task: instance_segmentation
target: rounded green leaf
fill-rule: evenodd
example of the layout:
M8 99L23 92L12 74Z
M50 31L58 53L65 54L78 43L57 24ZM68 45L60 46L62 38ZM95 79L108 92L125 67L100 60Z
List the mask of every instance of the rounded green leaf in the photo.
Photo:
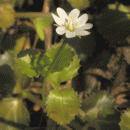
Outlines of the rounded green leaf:
M85 8L89 7L90 3L90 1L88 0L66 0L73 6L71 7L77 8L81 10L85 9Z
M13 6L9 3L5 3L7 2L3 3L0 3L0 27L5 29L13 25L15 20L14 18L14 14L15 12Z
M29 85L31 78L30 78L25 74L22 73L18 67L16 63L16 54L14 52L10 51L6 51L5 53L0 56L0 62L1 60L0 64L1 80L1 87L5 88L0 90L2 91L0 92L5 91L8 93L4 93L1 95L5 94L4 95L13 92L9 90L13 90L11 89L14 88L13 93L17 94L21 92L21 90L25 88ZM5 83L5 87L4 85ZM5 80L2 80L3 79ZM14 83L15 82L17 83Z
M78 70L80 66L79 62L80 62L79 58L78 57L72 48L68 45L66 45L63 50L58 57L56 63L53 67L52 71L51 72L47 78L51 84L55 89L59 88L61 82L67 81L71 79L77 75L78 74ZM38 68L41 73L42 70L42 75L45 76L45 74L47 71L49 67L53 61L61 45L62 44L57 44L55 45L51 48L51 49L46 52L46 54L40 56L38 63L39 63Z
M30 84L32 78L28 77L27 75L22 73L18 68L16 72L15 70L16 78L16 84L13 90L13 94L17 94L21 93L22 90L27 88Z
M39 38L43 41L45 38L44 31L48 26L52 24L53 20L51 17L45 17L43 18L37 18L33 19L33 22L36 28L37 34L38 32Z
M87 97L82 103L82 108L86 113L86 120L90 120L88 121L98 119L99 117L101 118L105 118L107 115L112 114L113 114L113 109L115 106L115 100L110 97L109 95L104 92L99 92L101 93L96 93L91 96L92 97Z
M26 38L27 37L23 36L21 37L18 39L17 39L15 47L14 46L13 50L15 53L19 53L23 48L25 43Z
M119 124L119 125L121 129L122 130L130 130L130 109L128 109L128 110L124 112L121 116L121 120Z
M119 130L119 126L118 124L120 120L120 113L115 110L115 100L109 96L106 92L99 92L101 93L96 93L89 97L88 97L83 101L82 108L85 112L85 115L80 118L85 122L87 121L89 122L89 126L90 126L96 129L97 130L109 130L113 129L115 130Z
M8 96L8 94L12 94L13 89L16 83L16 81L15 77L14 72L9 65L5 64L5 65L0 66L0 98Z
M80 106L80 102L79 98L77 94L73 89L67 88L66 89L58 90L60 91L54 90L50 91L49 95L48 95L46 104L47 108L46 107L47 111L47 114L48 116L59 124L62 125L69 124L71 120L73 120L76 114L78 114Z
M62 70L66 67L68 67L73 60L74 54L74 50L68 45L66 45L61 52L57 58L55 65L54 65L52 70L51 73L57 72ZM44 57L40 59L39 63L42 67L43 66L43 72L47 72L46 71L44 68L44 67L48 65L48 69L49 68L49 64L47 63L50 63L50 65L53 61L57 53L60 48L61 44L56 44L52 46L52 48L45 53L46 56L45 55ZM45 58L45 57L46 57L46 61ZM50 62L45 62L48 61Z
M37 63L37 61L41 53L40 52L36 50L30 50L32 49L28 50L30 49L26 50L18 54L18 56L16 60L17 60L17 64L21 71L25 74L30 77L34 77L32 76L38 77L40 75L36 69Z
M129 12L129 7L122 4L120 4L117 2L114 4L109 4L108 7L109 9L114 10L119 10L120 12L124 12L129 13L130 11Z
M4 54L0 55L0 67L1 65L5 65L5 64L10 66L12 69L12 70L16 70L17 68L17 66L15 62L16 56L16 54L14 52L10 51L6 51Z
M16 82L16 77L15 73L17 66L15 62L16 54L11 51L8 51L4 53L5 54L0 55L0 98L3 97L5 97L9 95L7 94L11 94L15 85L17 81Z
M17 130L26 129L26 128L29 124L29 113L23 102L23 100L16 98L4 98L0 103L0 120L1 118L0 125L0 129L3 130Z
M105 38L110 42L112 43L112 45L121 41L122 40L123 40L128 36L130 35L130 21L127 14L128 14L128 8L127 8L122 5L119 5L115 4L113 5L109 5L103 9L99 15L96 20L97 26L97 27L99 31L103 36Z
M66 67L62 70L58 72L56 72L52 74L51 73L48 77L48 79L51 84L55 89L60 86L60 83L63 82L67 81L71 79L77 75L78 75L78 70L80 66L80 61L78 57L79 56L75 54L74 58L73 59L73 60L68 67Z
M39 58L38 63L39 63L37 67L37 70L42 71L44 72L43 76L44 75L45 77L45 72L47 72L47 71L49 67L52 62L51 58L50 58L46 55L45 54L41 54Z
M122 4L120 4L118 8L119 11L129 13L130 12L129 7Z

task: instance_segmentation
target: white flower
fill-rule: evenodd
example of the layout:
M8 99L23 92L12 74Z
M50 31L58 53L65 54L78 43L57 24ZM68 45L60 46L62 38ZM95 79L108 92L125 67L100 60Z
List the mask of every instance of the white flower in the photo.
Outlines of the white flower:
M72 38L76 36L80 36L78 37L88 35L91 33L85 30L88 29L92 28L93 25L90 23L86 23L88 19L88 14L83 14L83 15L79 17L80 12L79 9L73 9L69 14L68 16L65 11L61 8L57 8L57 12L59 16L59 17L52 13L51 13L54 19L54 20L57 24L56 23L57 29L56 27L56 32L60 35L66 34L67 39L68 38Z

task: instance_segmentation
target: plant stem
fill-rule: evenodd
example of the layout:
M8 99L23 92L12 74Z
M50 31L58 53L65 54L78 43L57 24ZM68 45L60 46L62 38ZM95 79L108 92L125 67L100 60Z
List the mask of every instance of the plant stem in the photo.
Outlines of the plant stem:
M48 26L44 31L45 37L45 52L51 48L52 42L52 25ZM42 12L45 14L50 14L50 8L49 1L51 0L44 0L43 5ZM45 96L47 97L49 93L50 89L51 91L51 86L48 80L46 82L45 92Z
M28 92L25 90L23 90L22 95L23 98L26 98L40 106L41 108L45 109L45 105L43 104L42 100L41 100L37 98L29 92Z
M44 17L52 18L51 14L50 13L46 14L44 14L40 12L39 13L37 12L26 12L22 13L24 12L18 12L20 13L15 13L15 18L36 18L41 17L46 18Z
M53 61L48 69L48 70L45 75L43 84L42 93L42 98L44 105L45 103L45 86L47 78L51 72L57 60L57 58L65 46L67 44L62 42L62 44L55 57Z
M79 115L83 118L84 118L86 114L85 113L84 111L80 109L79 111Z
M69 127L70 126L65 125L61 125L68 130L74 130Z

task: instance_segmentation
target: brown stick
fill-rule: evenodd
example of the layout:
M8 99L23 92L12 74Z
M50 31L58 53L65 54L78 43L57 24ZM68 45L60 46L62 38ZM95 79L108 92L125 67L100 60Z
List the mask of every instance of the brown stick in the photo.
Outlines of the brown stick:
M35 37L34 43L32 49L35 49L39 38L38 34L36 34Z
M49 49L51 48L52 36L52 26L51 25L44 30L45 38L45 52ZM44 0L43 7L43 11L42 9L43 14L48 15L46 14L50 14L49 0ZM49 81L48 82L47 80L46 85L45 91L46 97L51 89L51 87Z
M48 18L52 17L50 13L46 14L39 12L18 12L16 13L15 14L15 18L33 18L44 17L42 18L46 17L50 17Z

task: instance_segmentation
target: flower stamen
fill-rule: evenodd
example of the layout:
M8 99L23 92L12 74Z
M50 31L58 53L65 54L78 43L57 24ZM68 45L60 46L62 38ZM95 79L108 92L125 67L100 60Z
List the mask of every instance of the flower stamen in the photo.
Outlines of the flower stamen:
M81 39L81 36L75 35L80 39Z
M59 27L59 25L58 24L54 24L54 26Z
M73 30L74 32L74 28L78 25L78 22L77 22L74 24L72 24L72 20L70 16L69 18L65 20L66 22L65 21L64 25L66 29L67 30L72 32Z

